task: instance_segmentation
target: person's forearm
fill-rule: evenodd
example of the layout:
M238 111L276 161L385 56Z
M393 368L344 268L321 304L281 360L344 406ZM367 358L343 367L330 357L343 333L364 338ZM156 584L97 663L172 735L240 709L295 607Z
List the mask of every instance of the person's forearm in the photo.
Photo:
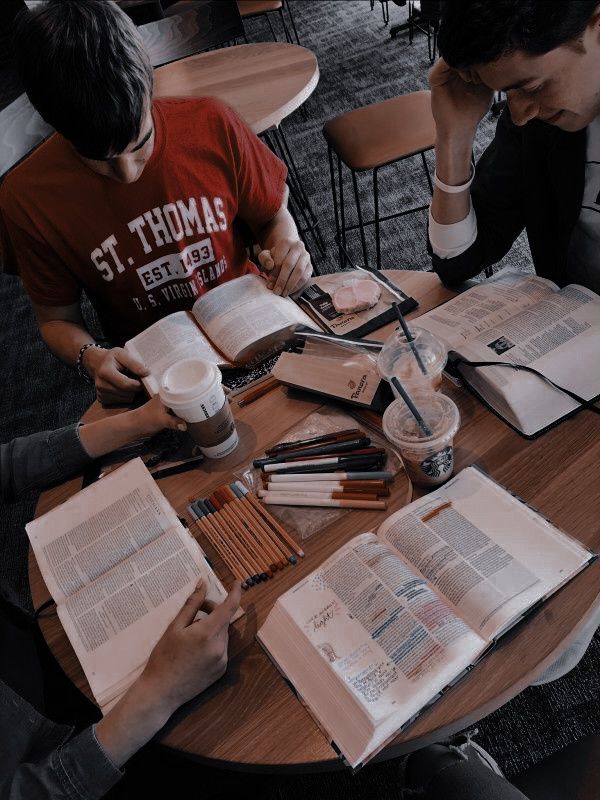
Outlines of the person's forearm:
M131 687L113 709L97 724L95 729L96 737L105 752L116 766L120 767L160 730L174 711L157 698L151 688L147 686L142 675Z
M79 323L68 320L39 321L40 333L44 341L53 354L70 366L75 366L80 349L84 345L95 341L83 324L83 320Z
M437 176L442 182L452 186L459 186L468 182L471 175L471 168L472 138L467 136L459 140L455 138L437 138L435 151ZM470 208L470 192L469 188L457 193L451 193L445 192L435 185L431 207L432 219L441 224L452 224L464 220L468 215Z
M145 416L139 413L139 408L131 411L124 412L109 418L82 425L79 431L80 440L88 454L93 458L97 458L131 443L145 436L150 435L156 431L156 426L149 425Z
M299 234L294 220L287 207L287 202L288 194L287 190L284 199L280 208L275 216L261 229L254 232L262 249L269 250L275 246L279 241L286 240L294 240L299 238Z

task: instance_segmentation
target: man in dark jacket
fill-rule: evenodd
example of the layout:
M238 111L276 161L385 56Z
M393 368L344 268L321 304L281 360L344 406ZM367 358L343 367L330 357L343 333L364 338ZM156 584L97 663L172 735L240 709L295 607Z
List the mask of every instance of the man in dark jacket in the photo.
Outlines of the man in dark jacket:
M526 229L536 273L562 284L574 282L600 292L600 158L600 3L595 0L496 0L449 0L445 6L439 37L441 59L431 70L432 108L436 124L436 180L430 214L430 236L434 268L444 282L453 285L473 276L502 259L522 230ZM475 168L471 163L474 134L497 89L507 92L507 106L499 121L495 137Z

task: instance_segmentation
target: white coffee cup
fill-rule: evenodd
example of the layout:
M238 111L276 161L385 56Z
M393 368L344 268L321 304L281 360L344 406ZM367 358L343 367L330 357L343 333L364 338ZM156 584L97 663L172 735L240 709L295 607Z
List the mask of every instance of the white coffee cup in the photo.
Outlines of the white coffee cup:
M238 444L239 440L231 410L221 382L221 374L216 365L199 358L181 360L167 369L162 376L159 392L162 402L187 423L189 432L196 441L204 455L210 458L221 458L232 452Z

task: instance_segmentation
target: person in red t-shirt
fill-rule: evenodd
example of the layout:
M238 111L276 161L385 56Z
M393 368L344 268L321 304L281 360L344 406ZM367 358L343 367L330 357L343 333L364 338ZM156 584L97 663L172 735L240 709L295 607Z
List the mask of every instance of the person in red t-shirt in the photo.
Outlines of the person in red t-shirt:
M221 283L256 269L245 251L248 231L261 249L258 259L267 274L267 285L277 294L290 294L304 287L312 272L310 259L287 207L286 167L227 106L211 98L152 100L152 69L137 29L116 4L89 0L59 2L52 0L17 20L15 50L23 83L33 105L57 133L5 178L0 191L0 239L5 263L15 263L34 306L42 337L54 354L92 378L102 403L129 401L147 370L121 347L99 348L83 323L79 300L83 288L96 310L107 338L117 346L168 313L190 308L200 294Z

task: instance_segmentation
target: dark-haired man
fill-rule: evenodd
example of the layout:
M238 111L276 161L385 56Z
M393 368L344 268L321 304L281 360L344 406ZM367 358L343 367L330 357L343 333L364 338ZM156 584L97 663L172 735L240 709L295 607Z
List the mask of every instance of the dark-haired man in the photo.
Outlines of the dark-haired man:
M312 271L310 259L287 208L286 168L229 108L211 98L152 100L152 70L140 36L130 19L113 3L96 0L50 0L18 19L15 32L15 53L23 84L33 105L57 133L12 172L0 187L0 243L4 262L16 264L35 309L43 339L57 356L94 379L99 398L105 402L126 401L139 388L145 367L119 347L108 350L97 347L82 321L79 304L81 289L86 289L109 339L119 345L161 317L192 306L196 297L210 288L257 268L248 259L242 228L249 229L263 250L260 259L269 274L268 284L276 294L289 294L304 286Z
M434 268L446 284L458 284L502 259L522 230L526 229L536 273L563 285L573 281L600 293L600 2L590 0L446 0L439 35L441 58L431 70L432 109L436 124L436 169L434 193L429 216L429 232ZM471 163L474 134L497 89L507 93L507 106L498 123L495 137L475 168ZM535 683L558 679L578 663L600 621L600 614L591 616L567 650Z
M536 272L563 285L574 282L600 292L600 45L600 4L594 0L447 0L438 37L442 59L431 69L432 108L436 124L436 180L430 214L430 235L434 268L444 282L455 285L502 259L524 228L527 233ZM507 106L498 123L495 137L475 168L471 165L472 145L477 126L488 110L495 90L507 92Z

